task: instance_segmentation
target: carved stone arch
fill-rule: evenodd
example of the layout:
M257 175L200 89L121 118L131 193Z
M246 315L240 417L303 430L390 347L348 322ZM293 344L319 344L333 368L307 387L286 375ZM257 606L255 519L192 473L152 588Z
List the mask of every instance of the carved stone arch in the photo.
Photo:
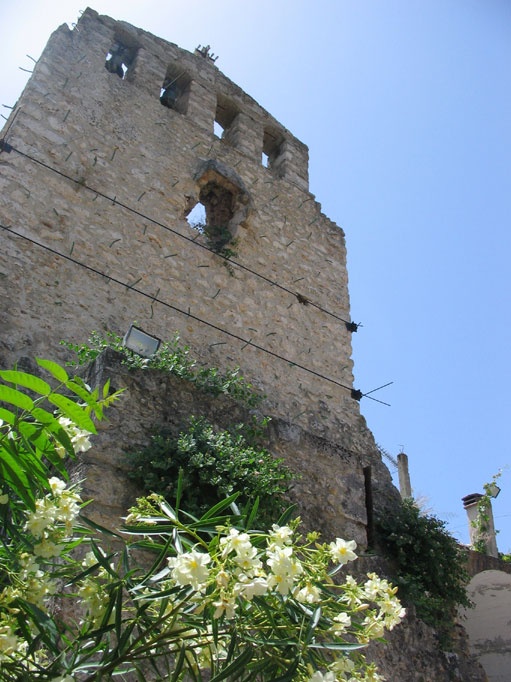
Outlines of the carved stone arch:
M203 230L211 247L215 250L220 251L236 237L240 225L245 225L249 215L251 204L250 196L243 182L234 170L216 160L209 159L201 162L194 177L198 190L196 203L201 203L205 210L205 223ZM192 205L187 214L193 209Z

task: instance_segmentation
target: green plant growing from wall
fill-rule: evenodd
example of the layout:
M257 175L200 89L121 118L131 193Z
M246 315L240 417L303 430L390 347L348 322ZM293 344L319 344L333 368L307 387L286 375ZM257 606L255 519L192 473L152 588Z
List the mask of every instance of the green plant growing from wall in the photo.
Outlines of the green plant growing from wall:
M270 682L332 682L343 679L377 682L382 679L364 657L363 648L400 622L404 613L393 586L373 573L359 583L346 572L347 564L356 559L356 542L339 538L322 543L317 533L300 536L298 520L284 516L267 531L251 528L252 510L236 518L225 513L238 498L235 493L197 518L180 510L181 484L179 480L174 508L158 495L140 499L127 518L123 534L105 530L83 517L79 487L69 485L64 460L92 448L96 421L117 395L109 395L109 386L92 390L55 363L41 359L37 363L51 374L52 382L21 371L0 371L0 466L6 488L0 491L0 515L4 524L0 536L0 679L4 682L102 682L116 678L176 682ZM153 557L148 568L136 564L141 550Z
M191 418L188 428L175 437L164 433L154 434L148 447L127 455L132 469L128 474L146 493L157 493L175 505L177 493L177 483L181 472L182 481L181 506L194 515L202 515L210 507L234 493L239 493L238 502L242 507L251 506L258 500L257 521L263 524L270 524L278 518L289 503L287 497L290 481L297 477L292 471L265 449L258 445L251 430L239 424L230 430L216 430L205 418Z
M495 497L498 490L497 482L502 475L502 471L498 471L493 477L491 482L485 483L483 487L484 493L477 502L477 517L470 523L474 530L475 540L472 547L474 551L485 554L488 552L488 539L490 533L498 534L498 530L491 529L491 508L492 504L491 500Z
M445 528L445 523L434 516L423 514L412 500L403 500L398 509L377 520L377 532L383 552L391 561L396 573L396 583L405 602L412 603L416 609L417 616L425 622L438 630L443 644L448 645L449 634L453 627L456 610L459 605L467 607L471 605L465 587L469 579L466 569L466 556L462 549Z
M189 347L180 343L180 336L176 333L171 341L163 342L157 352L149 358L145 358L132 351L124 346L122 337L112 332L107 332L103 334L93 331L87 343L77 344L61 340L61 344L76 354L77 360L69 365L84 365L94 361L105 349L112 349L122 355L122 363L130 369L157 369L174 375L189 381L201 389L214 395L226 394L250 407L256 407L261 401L263 396L257 394L252 385L239 375L239 368L230 369L222 372L217 368L198 366L196 360L191 357Z

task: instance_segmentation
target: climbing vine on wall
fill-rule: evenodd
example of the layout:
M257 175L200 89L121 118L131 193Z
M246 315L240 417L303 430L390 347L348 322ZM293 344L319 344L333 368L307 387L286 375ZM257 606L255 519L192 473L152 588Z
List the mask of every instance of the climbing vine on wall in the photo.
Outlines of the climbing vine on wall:
M489 533L492 532L490 525L491 499L497 496L495 490L498 490L497 482L503 472L499 471L493 477L491 482L484 484L484 493L477 503L477 516L471 523L472 527L474 528L476 539L473 545L473 550L482 553L487 553L488 549L487 545L488 541ZM494 530L496 535L499 530Z
M418 618L439 630L442 641L446 644L449 638L449 633L453 626L457 605L468 607L470 602L465 589L469 577L466 568L466 557L463 550L445 528L445 522L433 516L423 514L412 499L402 500L398 509L393 513L377 519L377 530L380 543L384 552L393 563L396 574L395 582L399 587L401 598L415 606Z

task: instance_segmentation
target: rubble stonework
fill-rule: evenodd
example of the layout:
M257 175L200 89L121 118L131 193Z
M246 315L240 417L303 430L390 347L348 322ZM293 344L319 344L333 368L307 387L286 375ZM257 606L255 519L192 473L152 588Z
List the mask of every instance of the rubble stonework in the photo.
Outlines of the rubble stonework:
M372 510L390 507L398 495L360 411L352 375L351 335L356 329L350 318L344 232L324 215L308 187L308 149L218 69L208 47L189 52L130 25L86 9L73 31L64 25L53 34L2 133L0 160L0 365L9 366L37 356L65 360L68 353L58 340L83 343L93 330L123 334L133 322L155 336L170 340L176 331L201 363L223 369L240 365L242 373L265 398L260 409L271 417L270 445L299 475L293 493L306 525L320 528L326 536L347 535L366 547ZM97 500L95 513L103 521L115 523L137 495L125 477L124 451L135 444L142 445L153 426L177 425L192 409L208 416L220 426L240 409L225 397L201 396L184 381L150 372L127 373L109 356L95 370L128 390L99 432L94 450L83 460L86 491ZM386 653L377 654L389 680L451 680L430 634L423 644L420 627L407 623L406 645L427 647L422 668L410 654L409 665L397 654L404 640L397 638ZM187 222L199 203L205 207L206 217L200 230ZM426 670L439 669L434 679ZM398 675L391 668L398 659Z
M3 299L1 312L4 335L0 356L4 363L35 351L55 354L55 342L62 338L82 343L92 330L111 330L123 334L134 320L147 331L166 340L176 331L204 362L219 367L240 365L246 377L268 394L268 409L324 434L360 420L358 402L352 398L351 333L343 320L350 321L344 233L325 216L308 190L308 149L209 61L133 27L86 10L73 31L62 25L52 36L3 133L8 143L27 155L1 153L2 223L33 241L3 232L2 266L4 285L16 293L21 304L14 309ZM227 244L240 268L205 247L209 240L188 225L187 215L199 201L210 202L212 215L220 213L234 241ZM129 66L124 78L104 66L107 55L118 52L121 44ZM181 88L168 107L161 104L168 82ZM215 119L225 126L221 140L214 133ZM261 162L266 149L269 168Z

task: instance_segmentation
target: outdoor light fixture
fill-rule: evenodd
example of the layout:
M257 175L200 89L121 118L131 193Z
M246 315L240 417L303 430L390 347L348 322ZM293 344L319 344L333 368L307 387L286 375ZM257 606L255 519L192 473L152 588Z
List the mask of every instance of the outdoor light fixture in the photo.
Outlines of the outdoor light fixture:
M141 329L133 325L132 324L129 330L124 337L123 341L123 345L127 348L144 357L151 357L158 349L161 342L158 338L148 334Z
M491 497L495 499L499 494L501 490L493 481L487 488L488 492Z

